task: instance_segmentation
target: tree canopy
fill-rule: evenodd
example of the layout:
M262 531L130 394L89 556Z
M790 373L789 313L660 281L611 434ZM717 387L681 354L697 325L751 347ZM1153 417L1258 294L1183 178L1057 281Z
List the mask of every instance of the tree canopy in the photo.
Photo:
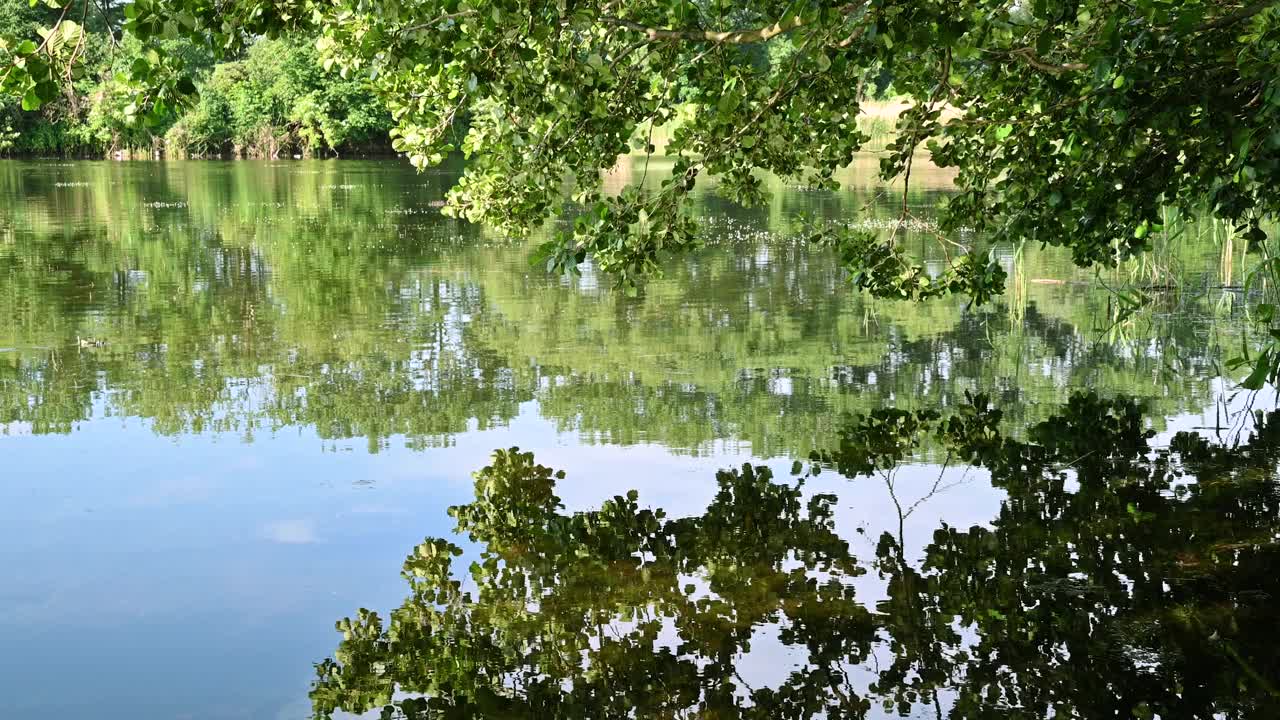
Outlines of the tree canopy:
M120 75L140 117L158 118L195 93L178 57L162 51L164 38L184 38L227 55L259 36L315 32L324 65L345 75L367 77L395 118L394 146L420 168L437 163L456 148L470 156L466 173L448 195L455 215L521 233L568 212L574 220L539 253L553 269L573 269L589 255L599 267L629 282L652 272L665 254L693 248L700 236L687 202L696 178L710 178L727 197L747 204L762 201L761 170L826 188L867 139L856 124L865 83L888 71L895 91L910 100L880 172L908 190L915 154L927 148L936 164L957 168L957 193L943 213L938 243L948 248L947 233L974 229L985 242L1013 239L1067 246L1080 265L1112 264L1142 251L1170 207L1184 215L1213 214L1262 239L1261 220L1279 207L1272 188L1280 175L1279 84L1280 18L1275 2L1054 0L855 0L851 2L708 0L441 0L136 0L125 5L122 30L153 46ZM945 271L935 274L890 239L820 226L812 237L837 245L856 285L881 296L917 298L958 291L982 300L1003 287L1003 273L976 242L950 249ZM2 87L33 108L54 97L62 80L72 78L83 25L96 4L90 0L46 0L56 21L37 37L5 39ZM647 146L654 126L676 123L665 152L677 158L657 188L638 183L607 193L598 178L636 138ZM471 118L465 137L456 137L455 119Z

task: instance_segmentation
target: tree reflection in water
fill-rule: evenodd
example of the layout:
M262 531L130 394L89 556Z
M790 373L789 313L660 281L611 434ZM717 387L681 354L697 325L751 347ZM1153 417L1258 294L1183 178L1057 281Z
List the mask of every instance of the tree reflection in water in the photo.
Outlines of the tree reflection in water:
M366 610L337 624L344 637L333 658L320 662L311 695L317 716L380 709L385 718L857 718L900 715L955 718L1280 718L1280 646L1276 644L1280 522L1276 469L1280 454L1280 417L1260 416L1249 440L1229 449L1184 432L1157 449L1137 404L1077 394L1057 414L1014 437L1001 430L1000 413L982 396L944 412L883 410L850 418L830 452L816 454L785 483L760 466L718 473L719 492L701 516L675 519L641 506L634 490L589 512L566 513L554 492L558 474L515 449L499 451L476 477L474 502L449 511L480 551L464 580L454 574L454 558L464 551L445 540L427 540L403 565L411 595L387 620ZM834 495L805 492L805 481L826 468L862 482L893 482L895 470L928 445L950 463L983 467L1008 497L987 528L937 527L921 562L909 561L900 532L883 534L873 557L855 558L833 523ZM798 663L766 686L746 682L738 668L754 644L784 645ZM887 593L872 609L854 595L853 577L877 574ZM893 496L901 518L911 510Z

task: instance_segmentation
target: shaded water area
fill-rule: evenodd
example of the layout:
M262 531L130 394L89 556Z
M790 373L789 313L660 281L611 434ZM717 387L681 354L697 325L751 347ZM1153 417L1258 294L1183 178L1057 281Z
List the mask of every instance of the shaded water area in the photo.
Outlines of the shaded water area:
M840 194L777 186L768 207L736 209L707 189L698 196L708 244L632 297L586 267L579 278L553 278L527 262L536 240L512 240L439 216L449 173L418 175L397 162L185 163L0 163L0 589L0 718L294 718L393 709L408 717L1124 717L1280 717L1277 437L1267 418L1247 417L1219 367L1246 327L1238 280L1251 259L1209 228L1162 239L1149 259L1102 275L1107 284L1148 287L1153 305L1133 313L1053 249L997 247L1010 278L1007 295L979 308L958 299L916 305L873 300L852 291L831 254L793 239L797 215L892 227L901 196L875 183L873 157L848 170ZM906 240L943 264L928 221L949 187L945 172L914 172ZM618 184L645 171L631 160L604 181Z

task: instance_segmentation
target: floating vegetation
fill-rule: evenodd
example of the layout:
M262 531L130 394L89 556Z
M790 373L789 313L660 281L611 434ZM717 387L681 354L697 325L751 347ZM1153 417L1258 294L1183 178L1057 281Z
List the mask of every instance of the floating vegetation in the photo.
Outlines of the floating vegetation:
M408 216L409 215L438 215L437 205L432 205L427 207L409 208L392 208L385 211L388 215Z
M907 230L914 232L923 232L936 233L939 229L937 222L933 219L912 217L902 218L863 218L840 224L852 230L877 231L891 231L895 229Z

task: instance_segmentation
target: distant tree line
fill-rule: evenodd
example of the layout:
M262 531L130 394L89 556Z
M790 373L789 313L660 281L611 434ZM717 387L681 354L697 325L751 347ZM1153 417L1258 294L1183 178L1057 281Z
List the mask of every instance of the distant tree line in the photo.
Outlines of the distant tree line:
M165 56L180 60L196 93L194 101L175 112L150 115L140 112L130 78L150 62L151 50L120 30L124 9L108 7L107 13L86 13L81 24L64 20L52 42L84 56L72 79L57 88L57 96L34 110L24 108L23 97L0 94L0 155L95 157L162 154L181 157L235 157L266 158L296 155L309 157L388 152L392 118L362 78L345 78L322 67L313 38L301 35L259 39L235 56L216 63L212 52L185 39L165 41ZM27 2L12 2L0 7L0 36L39 37L39 29L52 26L60 11L42 4L31 8Z

